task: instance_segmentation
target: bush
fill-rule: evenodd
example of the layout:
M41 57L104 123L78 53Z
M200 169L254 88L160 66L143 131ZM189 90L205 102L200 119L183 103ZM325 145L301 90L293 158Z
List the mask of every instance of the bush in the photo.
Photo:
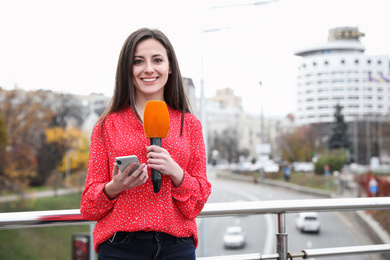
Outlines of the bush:
M339 151L332 154L326 156L322 156L315 164L315 169L314 169L316 174L324 174L324 166L327 165L329 166L330 172L331 173L335 171L340 171L345 163L346 157L345 153L340 151Z

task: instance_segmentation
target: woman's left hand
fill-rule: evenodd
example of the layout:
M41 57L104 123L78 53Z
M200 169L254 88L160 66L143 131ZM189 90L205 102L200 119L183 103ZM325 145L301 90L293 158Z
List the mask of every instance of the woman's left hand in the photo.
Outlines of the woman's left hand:
M166 149L155 145L146 146L148 160L147 161L149 168L157 170L162 174L169 176L172 180L175 186L178 187L180 186L184 178L184 172L182 168L174 161Z

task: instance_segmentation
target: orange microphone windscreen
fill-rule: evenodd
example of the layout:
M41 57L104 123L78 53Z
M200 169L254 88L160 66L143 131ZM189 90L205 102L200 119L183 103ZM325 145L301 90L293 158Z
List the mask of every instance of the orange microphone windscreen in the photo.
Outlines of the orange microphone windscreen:
M167 106L164 101L148 101L145 106L144 110L143 123L144 130L146 138L164 138L168 135L169 127L169 115Z

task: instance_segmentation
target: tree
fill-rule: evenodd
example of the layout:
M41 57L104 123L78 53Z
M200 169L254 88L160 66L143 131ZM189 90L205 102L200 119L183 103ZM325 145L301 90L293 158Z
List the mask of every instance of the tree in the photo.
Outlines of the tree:
M54 115L51 104L44 91L27 92L17 89L9 91L1 90L1 96L0 111L5 118L7 135L8 140L6 154L6 163L4 173L4 182L10 184L5 187L10 190L16 190L21 191L19 188L27 186L30 179L37 175L37 159L36 157L38 149L42 142L42 133Z
M296 161L311 161L313 153L321 153L323 149L321 142L321 136L319 133L316 125L311 125L305 126L296 127L293 132L288 133L284 134L280 137L280 147L281 155L283 160L291 162Z
M324 156L321 156L319 160L315 163L315 173L318 174L324 174L325 171L323 167L328 164L330 172L339 171L341 171L342 168L345 163L345 154L340 151L333 151L333 152Z
M227 128L223 130L221 134L217 134L217 132L214 136L214 140L212 140L212 145L210 150L213 151L215 150L219 152L219 159L225 161L230 162L228 163L238 162L239 153L238 151L237 138L237 134L235 129L233 128ZM209 162L213 159L211 154L210 152ZM211 143L211 140L209 140L209 143Z
M81 106L77 100L70 95L64 95L42 90L27 92L16 88L16 89L8 91L0 89L0 112L4 115L8 137L6 156L7 165L9 177L13 176L19 172L20 181L24 183L23 178L27 178L31 185L36 186L44 184L62 158L67 149L58 146L58 143L48 143L46 140L45 130L51 127L58 126L65 128L69 122L77 126L81 124L82 119Z
M4 118L0 112L0 176L2 176L4 175L5 163L5 151L7 143L7 135L6 126Z
M89 143L87 138L81 130L74 128L69 127L64 132L62 128L56 128L57 130L59 129L61 133L54 134L57 132L53 129L48 129L46 132L47 140L50 142L62 142L64 143L63 147L68 147L67 151L63 155L62 159L58 163L56 166L57 170L65 175L68 171L71 173L80 170L87 170L88 165L89 149Z
M339 149L348 149L350 146L350 141L348 133L348 126L344 121L344 117L341 112L341 111L343 107L339 105L338 104L335 108L335 110L336 110L334 114L335 121L333 123L331 127L331 131L329 135L328 144L328 149L332 150Z

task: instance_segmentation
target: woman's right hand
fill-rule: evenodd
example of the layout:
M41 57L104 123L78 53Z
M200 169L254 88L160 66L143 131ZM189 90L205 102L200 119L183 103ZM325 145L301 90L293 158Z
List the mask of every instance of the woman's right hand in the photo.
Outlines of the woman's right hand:
M147 167L145 163L142 163L129 177L128 175L131 170L136 166L136 162L132 162L122 173L119 169L117 163L114 163L113 175L113 179L108 183L104 186L104 191L107 197L111 200L118 196L122 191L131 189L139 186L145 183L148 179Z

